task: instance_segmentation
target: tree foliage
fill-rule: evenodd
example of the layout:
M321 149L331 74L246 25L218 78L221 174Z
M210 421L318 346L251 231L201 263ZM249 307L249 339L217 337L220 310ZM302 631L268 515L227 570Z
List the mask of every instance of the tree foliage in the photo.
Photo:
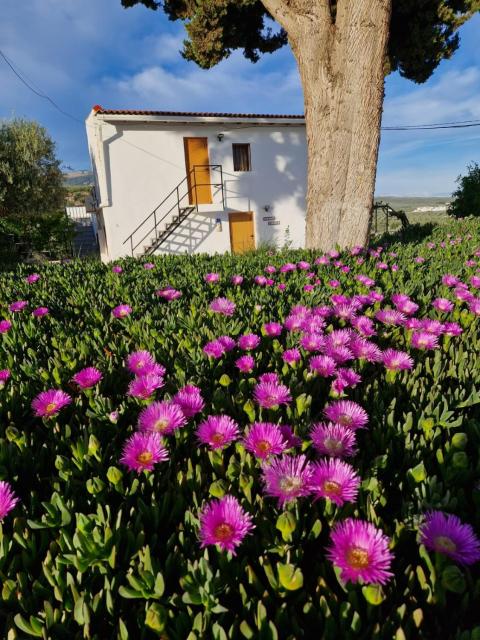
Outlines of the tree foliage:
M55 155L55 145L45 129L35 122L15 118L0 125L0 215L35 215L54 211L62 207L64 198L63 179L60 164Z
M461 218L469 216L480 216L480 165L477 163L471 163L467 168L467 174L464 176L459 176L457 180L458 188L452 195L454 199L449 208L449 214L457 218Z
M234 49L241 49L249 60L256 62L262 53L272 53L287 44L287 35L283 29L275 29L269 19L269 14L260 0L165 0L161 3L154 0L121 0L124 8L142 4L151 9L163 8L171 20L185 21L188 38L184 44L183 56L204 68L210 68L229 56ZM443 59L451 57L459 45L458 28L480 9L480 0L393 0L388 57L386 72L397 71L403 76L416 82L425 82ZM337 2L330 0L332 20L335 20Z

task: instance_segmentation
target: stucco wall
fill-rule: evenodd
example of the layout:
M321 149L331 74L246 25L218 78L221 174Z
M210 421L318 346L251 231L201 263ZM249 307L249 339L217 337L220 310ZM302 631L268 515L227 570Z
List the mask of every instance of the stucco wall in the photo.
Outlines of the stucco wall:
M254 215L256 243L274 243L280 247L287 239L296 247L303 246L304 240L306 173L306 151L305 130L303 126L247 126L240 128L223 124L191 125L119 122L101 124L102 144L94 143L90 124L89 139L107 237L108 255L104 251L101 258L112 260L130 253L130 242L122 244L127 237L186 175L183 137L208 137L210 164L222 164L225 193L225 212L221 205L221 189L212 187L214 204L210 205L199 205L199 212L188 218L159 250L165 252L206 252L210 253L230 251L230 235L227 211L252 211ZM234 172L233 167L232 143L249 143L251 147L252 172ZM153 221L135 234L134 245L142 240L143 234L148 236L139 245L135 252L140 254L149 242L149 231L153 225ZM158 218L162 217L174 203L173 196L158 212ZM278 224L270 225L263 217L273 217ZM212 180L220 182L219 172L212 172ZM221 231L215 222L216 218L222 220ZM188 188L184 184L180 195L186 194ZM218 133L225 134L222 142L217 139ZM267 204L270 208L268 212L263 209Z

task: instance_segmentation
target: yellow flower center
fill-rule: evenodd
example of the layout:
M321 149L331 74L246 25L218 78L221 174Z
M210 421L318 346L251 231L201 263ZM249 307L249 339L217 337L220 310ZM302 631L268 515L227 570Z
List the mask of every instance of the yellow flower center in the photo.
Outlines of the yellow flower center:
M328 494L336 495L340 495L341 493L342 488L340 484L332 480L328 480L323 483L323 487L324 491Z
M286 476L279 481L279 485L282 491L286 493L294 493L302 487L302 482L301 478Z
M340 424L344 426L349 426L352 424L353 420L351 416L344 414L342 415L341 415L337 421Z
M215 527L214 532L216 539L220 541L225 541L231 538L232 534L233 534L233 530L232 526L227 523L221 523Z
M50 402L46 407L46 413L51 413L56 410L57 406L55 402Z
M352 568L358 570L364 569L368 567L369 563L369 558L368 551L360 547L353 547L347 551L347 561Z
M164 418L159 420L155 423L154 427L156 431L161 432L165 430L168 427L169 423L168 419Z
M220 444L224 442L224 435L220 433L216 433L212 435L211 439L214 444Z
M332 438L326 438L324 442L324 445L327 450L332 453L341 453L343 450L343 446L341 442Z
M146 465L152 461L153 457L153 453L149 451L146 451L141 453L137 456L137 460L140 464L145 465Z
M448 552L452 553L456 551L457 546L449 537L445 536L439 536L434 539L435 549L440 552Z
M271 445L268 441L262 440L257 443L257 449L259 453L265 454L269 453L271 449Z

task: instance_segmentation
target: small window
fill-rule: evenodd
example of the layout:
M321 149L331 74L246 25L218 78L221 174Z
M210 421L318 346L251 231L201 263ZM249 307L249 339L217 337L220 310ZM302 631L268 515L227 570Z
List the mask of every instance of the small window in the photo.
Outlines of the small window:
M233 152L233 157L234 171L251 171L251 159L250 144L232 144Z

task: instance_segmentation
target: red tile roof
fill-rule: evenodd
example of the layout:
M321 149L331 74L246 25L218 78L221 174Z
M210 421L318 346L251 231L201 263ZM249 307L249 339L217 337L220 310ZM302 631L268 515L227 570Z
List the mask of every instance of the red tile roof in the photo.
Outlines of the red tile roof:
M95 105L93 109L96 114L117 115L163 116L194 117L230 118L268 119L304 119L304 115L270 114L251 114L233 113L211 112L186 112L168 111L146 110L127 110L105 109L99 105Z

